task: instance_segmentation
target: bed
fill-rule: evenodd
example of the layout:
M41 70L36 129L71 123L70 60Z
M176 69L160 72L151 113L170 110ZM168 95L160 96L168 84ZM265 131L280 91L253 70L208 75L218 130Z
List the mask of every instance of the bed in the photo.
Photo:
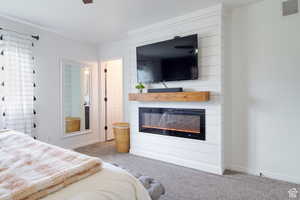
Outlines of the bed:
M147 192L138 180L133 177L124 170L107 163L104 163L103 169L99 172L91 176L71 185L64 189L50 195L41 200L151 200Z
M0 200L34 200L38 199L45 200L151 200L149 194L140 182L134 177L126 171L120 168L88 156L40 142L32 139L30 137L15 131L0 131ZM65 153L64 158L68 158L68 161L72 160L72 164L77 163L79 167L75 167L67 162L66 166L60 167L61 163L54 163L48 170L44 170L42 174L35 174L38 167L34 164L36 160L34 156L38 155L38 158L43 157L41 160L47 160L47 155L39 153L33 146L42 147L43 150L55 149L50 151L53 154L56 150ZM16 173L13 175L18 175L18 179L25 177L29 179L30 187L18 187L22 181L18 182L14 180L7 184L9 179L6 180L7 174ZM57 173L65 177L70 176L70 179L65 178L60 181L60 176L52 177L47 181L48 178L45 174L56 168L66 173ZM26 154L19 154L14 153L13 146L18 146L15 144L19 144L22 153L26 152ZM32 173L34 178L28 177L28 172L26 175L26 170L30 173ZM19 159L24 161L20 162L13 157L17 157L23 155ZM82 166L89 166L89 168L82 169ZM11 157L9 161L10 165L7 164L8 157ZM74 155L79 157L73 159ZM22 147L23 142L26 148ZM29 193L27 188L31 189ZM11 196L10 192L15 194ZM97 163L96 167L92 167ZM50 181L52 185L48 185ZM23 195L26 193L31 195ZM49 160L54 159L49 157ZM15 161L12 164L11 160ZM41 190L46 188L48 190ZM24 162L26 166L24 168Z

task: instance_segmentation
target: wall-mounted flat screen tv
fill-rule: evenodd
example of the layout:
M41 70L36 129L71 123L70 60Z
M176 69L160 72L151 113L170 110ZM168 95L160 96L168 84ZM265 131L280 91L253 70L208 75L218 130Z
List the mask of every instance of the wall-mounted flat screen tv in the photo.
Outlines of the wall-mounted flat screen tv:
M137 47L136 51L137 53L137 70L138 82L143 83L152 83L172 81L189 80L193 80L198 79L198 38L196 34L184 37L177 37L171 40L156 43L143 46Z

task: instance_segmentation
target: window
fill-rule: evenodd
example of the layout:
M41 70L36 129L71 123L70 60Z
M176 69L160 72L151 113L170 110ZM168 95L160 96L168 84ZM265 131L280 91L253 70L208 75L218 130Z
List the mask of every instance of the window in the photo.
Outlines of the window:
M36 73L35 68L35 58L33 54L34 43L33 43L32 39L25 36L14 33L0 32L0 68L1 66L0 75L0 95L1 99L0 110L1 115L0 118L0 129L11 129L23 132L27 134L33 135L33 132L36 127L36 122L35 117L36 113L35 106L35 102L37 99L35 95L35 89L36 85L35 78Z

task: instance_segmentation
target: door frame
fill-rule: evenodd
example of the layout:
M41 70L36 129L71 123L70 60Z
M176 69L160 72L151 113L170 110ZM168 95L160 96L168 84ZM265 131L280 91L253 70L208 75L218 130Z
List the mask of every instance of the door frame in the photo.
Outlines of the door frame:
M122 84L122 89L123 97L122 102L123 104L122 109L123 115L122 113L122 118L124 121L124 61L123 57L116 57L112 58L106 59L101 59L99 62L99 80L100 84L99 91L99 116L100 121L99 122L99 127L100 141L103 142L111 141L112 140L107 140L107 133L105 130L106 115L105 110L105 100L104 102L105 94L105 74L104 69L105 69L103 65L104 65L108 62L117 60L121 60L122 66L122 79L123 77Z

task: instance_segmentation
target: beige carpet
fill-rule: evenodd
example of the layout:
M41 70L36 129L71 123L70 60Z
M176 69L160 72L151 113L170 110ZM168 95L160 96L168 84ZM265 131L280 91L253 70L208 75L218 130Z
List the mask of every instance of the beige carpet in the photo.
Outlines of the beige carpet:
M300 185L297 185L284 182L244 174L235 172L231 172L224 176L220 176L207 173L154 160L127 154L122 154L116 153L113 142L108 143L101 143L79 148L77 151L93 156L102 158L104 161L118 164L133 171L152 177L162 182L166 189L166 194L160 200L288 200L288 190L295 187L300 191Z

